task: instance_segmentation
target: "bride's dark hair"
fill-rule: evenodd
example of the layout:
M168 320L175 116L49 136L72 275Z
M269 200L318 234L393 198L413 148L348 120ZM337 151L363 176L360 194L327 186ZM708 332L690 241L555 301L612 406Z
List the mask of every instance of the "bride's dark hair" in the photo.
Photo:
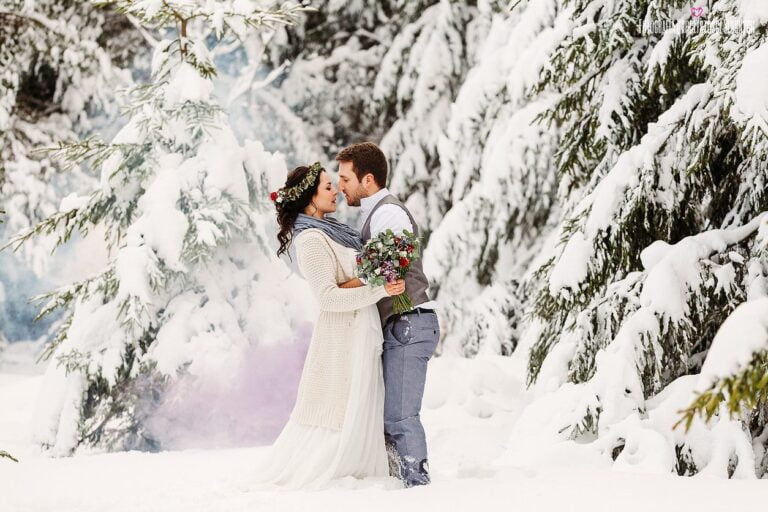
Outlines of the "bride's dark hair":
M278 256L286 252L290 246L293 236L293 231L294 225L299 213L303 212L306 207L310 204L312 198L316 193L319 187L321 171L314 183L305 190L294 200L285 200L276 204L277 214L277 220L280 228L277 237L280 244L277 253ZM304 166L299 166L292 170L288 175L285 183L285 187L292 187L299 184L306 176L310 170L310 167Z

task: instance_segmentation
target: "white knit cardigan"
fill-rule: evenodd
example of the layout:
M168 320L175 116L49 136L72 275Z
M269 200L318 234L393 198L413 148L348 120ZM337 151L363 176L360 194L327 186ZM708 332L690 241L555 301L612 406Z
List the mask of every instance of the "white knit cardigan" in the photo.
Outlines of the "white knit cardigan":
M352 371L351 352L355 343L381 343L382 338L378 311L374 304L387 295L383 286L373 287L369 285L350 289L339 288L338 284L354 278L355 250L339 245L319 229L308 229L301 232L294 240L299 269L311 288L320 305L320 314L316 322L301 378L295 405L291 415L292 420L305 425L322 426L338 430L342 427L348 399Z

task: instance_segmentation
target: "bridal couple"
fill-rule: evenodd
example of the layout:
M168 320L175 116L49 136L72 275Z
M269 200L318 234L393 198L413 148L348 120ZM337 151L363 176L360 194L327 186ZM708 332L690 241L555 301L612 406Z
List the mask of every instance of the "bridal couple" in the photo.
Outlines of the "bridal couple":
M355 256L367 240L386 230L419 232L418 226L407 208L386 190L387 160L378 145L366 142L347 147L338 153L339 178L338 191L328 173L317 163L309 167L298 167L288 174L285 186L271 196L277 207L279 255L293 247L299 268L319 303L321 311L313 332L292 414L259 471L259 480L291 488L318 488L340 477L398 477L405 487L429 484L427 448L420 412L428 362L438 344L439 330L437 315L427 293L428 284L420 261L415 261L405 279L383 286L373 287L354 277ZM335 210L339 190L350 206L362 207L362 231L358 231L327 216ZM393 297L407 290L416 308L400 315L393 314Z

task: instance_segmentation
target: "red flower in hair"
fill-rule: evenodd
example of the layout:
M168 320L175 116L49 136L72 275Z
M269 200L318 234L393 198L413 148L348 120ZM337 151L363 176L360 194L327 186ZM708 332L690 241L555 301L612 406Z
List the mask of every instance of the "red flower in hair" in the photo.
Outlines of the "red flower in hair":
M277 192L271 192L270 197L271 201L275 202L277 200L278 196Z

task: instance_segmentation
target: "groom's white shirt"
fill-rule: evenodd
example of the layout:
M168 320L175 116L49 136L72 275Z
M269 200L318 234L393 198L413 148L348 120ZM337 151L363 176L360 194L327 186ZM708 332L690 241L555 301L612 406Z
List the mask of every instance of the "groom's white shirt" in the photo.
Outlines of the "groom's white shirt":
M397 205L389 204L385 204L376 210L370 224L371 237L374 237L386 229L390 229L395 233L401 233L405 230L412 232L414 231L413 225L405 211ZM370 215L372 210L382 199L390 194L387 188L382 188L376 193L368 197L361 198L360 202L361 208L361 226L363 226ZM416 305L415 307L427 309L436 309L437 305L436 301L428 301L428 302Z

